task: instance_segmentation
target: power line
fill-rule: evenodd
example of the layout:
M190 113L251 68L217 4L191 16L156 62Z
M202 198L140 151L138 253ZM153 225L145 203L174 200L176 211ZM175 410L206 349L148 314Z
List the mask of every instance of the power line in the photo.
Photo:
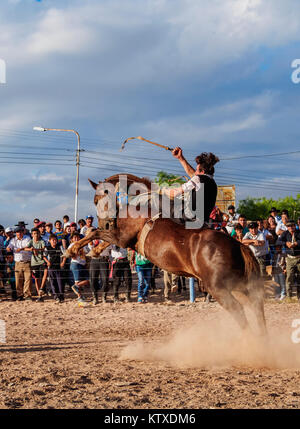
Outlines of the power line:
M253 155L247 155L235 157L227 158L221 158L219 159L223 161L240 159L249 158L260 158L277 156L284 155L288 155L293 154L300 153L300 150L296 151L295 151L276 153L267 154Z
M30 155L37 156L48 156L65 157L70 157L70 154L65 154L67 155L61 154L55 154L39 153L21 152L4 151L0 151L0 154L5 154L9 155L9 154L13 155L18 158L20 154L21 155L25 155L32 156ZM1 158L3 157L2 155Z
M72 164L54 163L35 162L31 162L13 161L15 162L9 161L0 161L1 164L17 164L32 165L30 164L37 165L42 165L63 166L73 166Z

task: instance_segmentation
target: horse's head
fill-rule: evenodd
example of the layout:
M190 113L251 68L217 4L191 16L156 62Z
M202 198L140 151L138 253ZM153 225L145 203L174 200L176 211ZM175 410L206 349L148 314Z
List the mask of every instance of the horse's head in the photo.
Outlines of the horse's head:
M118 214L120 209L124 203L128 201L128 196L137 196L141 188L147 191L151 191L151 181L145 178L140 178L133 175L123 173L125 174L118 174L105 179L104 181L97 184L89 179L90 184L95 190L94 203L97 208L98 228L104 230L111 230L116 228Z

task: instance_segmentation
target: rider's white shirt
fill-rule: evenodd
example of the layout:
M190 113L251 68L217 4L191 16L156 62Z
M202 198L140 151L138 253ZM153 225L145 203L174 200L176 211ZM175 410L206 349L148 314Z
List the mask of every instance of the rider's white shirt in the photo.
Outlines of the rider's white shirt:
M190 180L182 185L182 189L184 192L191 191L194 189L197 191L201 188L201 183L200 179L198 175L194 175Z

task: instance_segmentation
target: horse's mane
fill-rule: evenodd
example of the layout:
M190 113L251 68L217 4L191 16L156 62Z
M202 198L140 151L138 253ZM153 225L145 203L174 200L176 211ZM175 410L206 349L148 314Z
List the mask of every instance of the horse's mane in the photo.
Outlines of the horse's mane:
M151 189L151 181L147 178L144 177L142 178L139 177L131 174L125 173L118 173L120 174L116 174L105 179L105 182L108 182L113 184L114 186L120 180L119 177L121 175L126 175L128 184L130 184L134 182L142 183L146 185L148 189Z

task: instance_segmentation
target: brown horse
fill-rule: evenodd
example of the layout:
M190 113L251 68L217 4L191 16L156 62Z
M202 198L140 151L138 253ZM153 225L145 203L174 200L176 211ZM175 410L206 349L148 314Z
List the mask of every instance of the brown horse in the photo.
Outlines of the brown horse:
M177 224L173 220L164 218L151 219L150 208L147 217L132 218L129 213L125 219L120 217L118 211L116 219L100 218L98 210L98 229L92 232L73 247L72 251L77 252L79 248L96 238L100 238L106 242L98 247L99 252L112 243L124 248L129 247L142 253L154 264L164 270L186 277L193 277L202 280L205 290L213 296L235 319L242 329L248 328L248 324L241 301L236 299L235 292L241 293L248 298L248 302L254 311L259 329L262 334L266 334L266 327L264 313L264 294L263 285L258 264L250 249L238 241L223 233L209 229L186 229L184 225ZM94 202L96 207L105 195L100 186L107 183L117 186L119 179L119 175L114 175L97 184L89 181L96 191ZM134 182L143 183L150 191L151 184L149 180L131 175L127 175L128 185ZM117 202L117 211L119 206Z

